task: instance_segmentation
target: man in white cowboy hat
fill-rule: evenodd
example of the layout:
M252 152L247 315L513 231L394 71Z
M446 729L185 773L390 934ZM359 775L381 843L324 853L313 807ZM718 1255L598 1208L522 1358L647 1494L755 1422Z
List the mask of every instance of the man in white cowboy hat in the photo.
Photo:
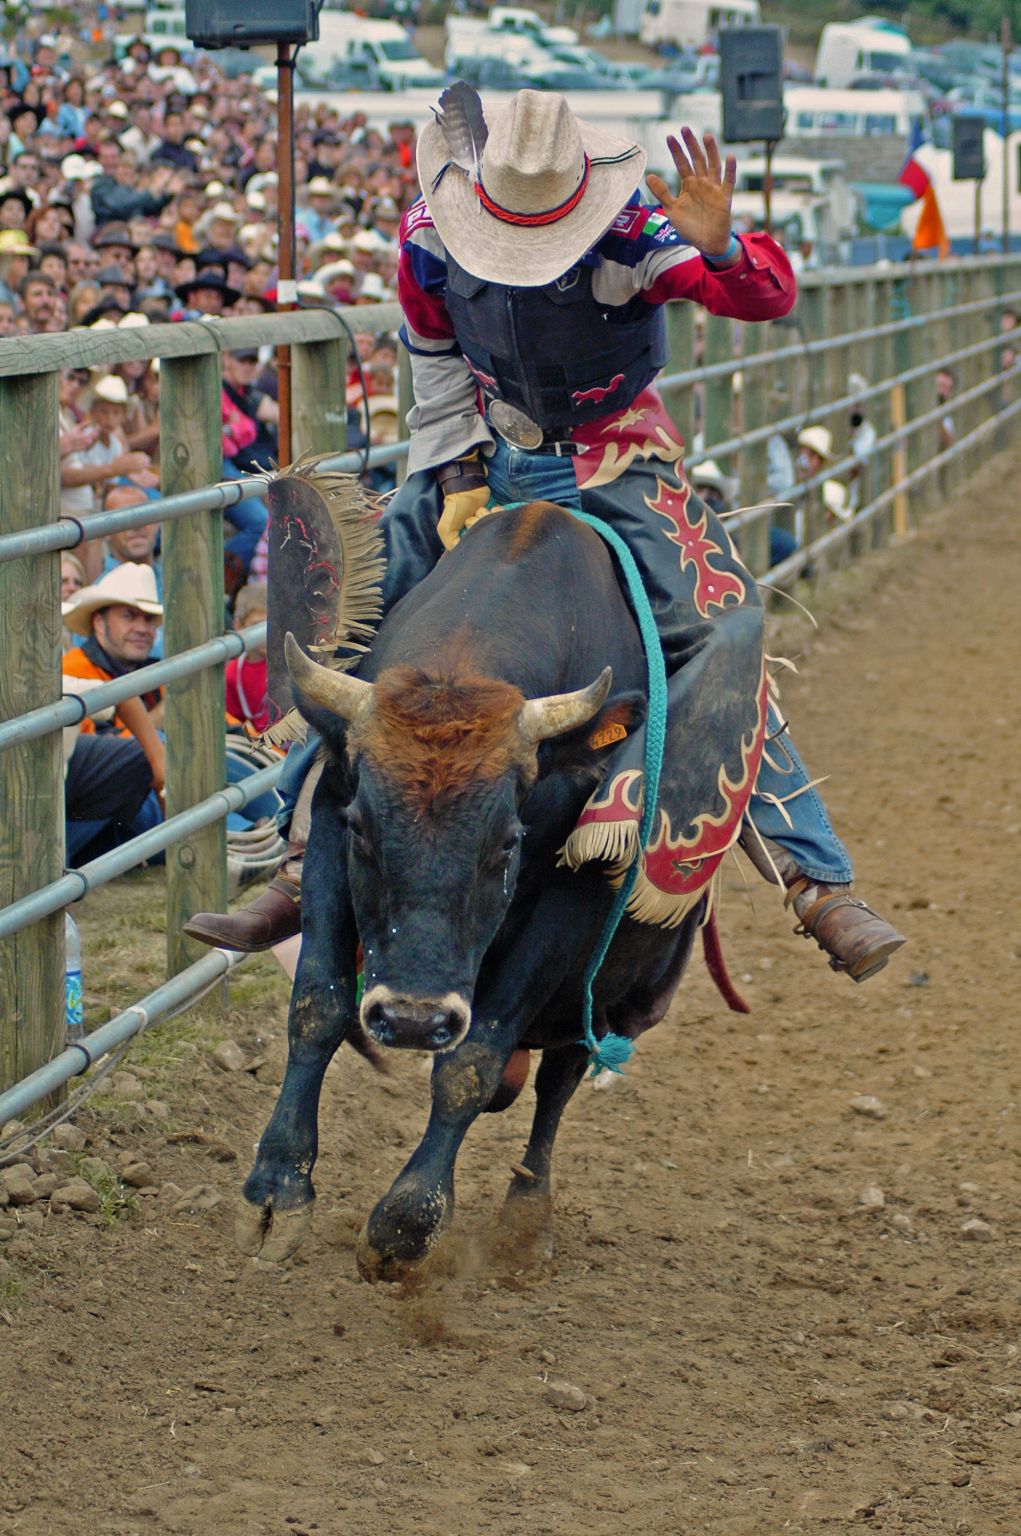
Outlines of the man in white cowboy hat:
M761 869L787 886L801 925L855 981L876 973L903 939L848 893L852 867L803 768L787 741L772 744L785 723L767 723L761 603L725 532L679 472L684 447L652 383L666 359L664 302L693 299L715 313L746 321L782 317L795 303L796 284L782 249L767 234L734 234L730 214L737 164L689 129L668 142L680 183L675 194L658 175L646 178L658 206L643 205L638 191L646 156L640 146L576 118L562 96L525 90L485 116L477 93L461 81L442 93L438 115L417 140L421 196L402 220L399 290L415 384L407 478L380 523L388 545L384 609L409 590L492 503L550 500L603 518L625 540L638 565L655 615L668 673L668 751L660 800L661 834L643 860L643 910L649 921L673 923L702 896L751 807L746 847ZM640 811L627 792L643 773L644 728L619 745L565 852L571 862L610 858L634 832ZM269 891L234 917L199 913L186 930L210 943L262 949L295 928L298 899L277 879ZM294 754L280 790L293 795L307 754Z
M64 626L82 637L82 643L64 653L62 668L65 676L102 683L144 668L149 663L155 638L164 617L153 569L147 565L126 562L115 566L92 585L81 589L62 607ZM142 748L160 785L163 781L164 750L158 732L162 724L162 695L158 688L141 695L143 710L119 708L113 719L100 727L126 737L133 734ZM97 726L88 718L82 724L82 732L91 733Z
M802 429L796 440L796 467L799 480L806 481L821 473L825 466L834 461L832 432L827 428L822 426L814 425Z
M339 200L339 191L325 176L315 176L304 189L303 205L296 211L296 227L311 243L320 242L335 229L334 220L334 210Z

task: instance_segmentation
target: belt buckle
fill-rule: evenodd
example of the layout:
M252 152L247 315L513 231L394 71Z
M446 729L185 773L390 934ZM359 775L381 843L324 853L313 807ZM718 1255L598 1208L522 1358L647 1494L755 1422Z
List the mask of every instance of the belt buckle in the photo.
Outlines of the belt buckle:
M542 445L544 438L543 429L523 412L503 400L491 400L489 407L489 418L493 427L508 444L519 449L534 450Z

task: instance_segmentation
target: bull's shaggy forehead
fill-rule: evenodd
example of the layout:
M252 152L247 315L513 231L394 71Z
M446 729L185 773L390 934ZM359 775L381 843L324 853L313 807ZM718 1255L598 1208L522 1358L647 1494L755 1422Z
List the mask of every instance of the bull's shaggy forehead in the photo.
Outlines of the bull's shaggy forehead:
M495 781L515 765L526 767L528 757L517 722L525 697L512 685L466 672L440 677L406 665L386 670L374 684L372 705L354 725L349 735L349 748L353 756L365 754L376 770L416 812L426 811L475 784Z

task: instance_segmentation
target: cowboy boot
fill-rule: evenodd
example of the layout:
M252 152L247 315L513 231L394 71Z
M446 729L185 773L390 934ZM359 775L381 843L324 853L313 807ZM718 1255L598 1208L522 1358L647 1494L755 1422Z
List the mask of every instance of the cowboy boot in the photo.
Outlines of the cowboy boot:
M304 846L289 845L286 857L264 892L246 906L228 914L196 913L183 927L185 934L207 945L249 953L263 952L301 932L300 881Z
M878 973L891 956L906 940L893 926L852 894L850 885L825 883L804 875L798 868L791 854L773 840L742 837L742 847L757 870L773 884L778 874L786 890L785 907L792 907L799 921L793 932L815 941L828 956L831 969L848 973L852 980L859 983ZM769 858L776 868L770 869Z

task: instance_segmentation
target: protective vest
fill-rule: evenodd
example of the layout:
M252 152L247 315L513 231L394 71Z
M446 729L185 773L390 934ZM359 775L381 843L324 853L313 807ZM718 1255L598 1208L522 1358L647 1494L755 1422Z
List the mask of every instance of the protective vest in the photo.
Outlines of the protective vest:
M592 295L592 266L580 265L555 282L542 287L517 288L488 282L465 272L448 252L445 305L462 352L488 398L499 398L520 409L547 432L569 427L627 408L666 362L666 328L662 305L652 305L637 296L621 307L600 304Z

